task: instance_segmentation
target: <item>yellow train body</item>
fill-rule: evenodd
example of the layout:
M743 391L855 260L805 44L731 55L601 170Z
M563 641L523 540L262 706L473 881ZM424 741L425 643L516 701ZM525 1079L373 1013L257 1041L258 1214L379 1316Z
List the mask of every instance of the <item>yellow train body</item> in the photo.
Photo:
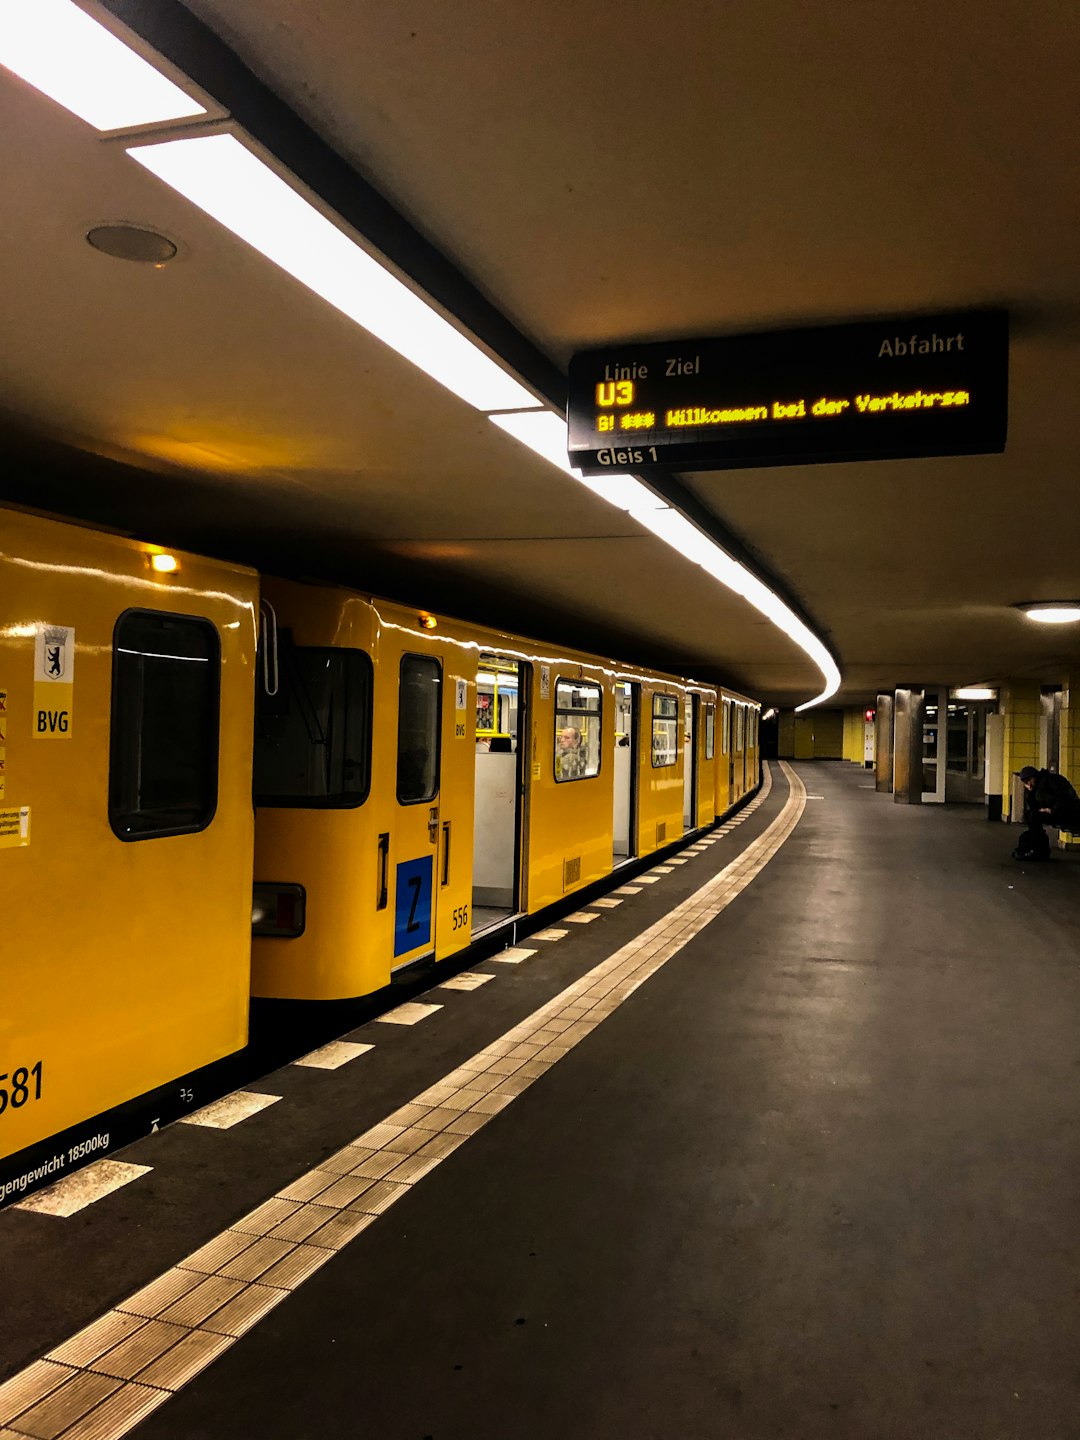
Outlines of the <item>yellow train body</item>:
M299 706L311 714L298 749L330 749L322 730L354 724L330 703L321 713L300 672L315 675L350 651L370 666L371 693L362 723L371 751L353 758L370 779L350 796L276 799L260 781L260 745L256 741L256 887L270 894L302 893L304 923L254 935L253 994L264 999L334 1001L366 996L388 985L395 971L422 959L444 960L470 945L477 927L477 874L483 842L482 774L496 758L484 752L495 736L515 751L500 759L504 801L512 787L516 826L504 839L505 918L535 915L609 875L618 864L612 841L620 783L633 795L626 858L646 856L695 828L708 825L746 791L750 702L682 680L523 640L499 631L419 612L344 590L267 578L262 585L277 627L286 689L292 681L303 694L268 708ZM437 779L414 798L401 798L403 675L418 665L440 693L428 749L436 755ZM593 748L595 770L567 782L560 770L559 735L573 718ZM521 723L512 740L505 721L483 709L480 679L490 667L516 695ZM720 755L718 719L721 703L743 715L738 754ZM619 698L632 693L636 718L628 732L616 728ZM616 747L629 745L632 776ZM579 717L559 707L577 703L584 707ZM738 785L729 782L737 758Z
M181 554L172 573L156 571L145 545L6 511L0 517L0 881L3 897L3 1000L0 1006L0 1159L242 1048L247 1035L252 821L249 779L257 581L250 571ZM215 809L205 828L156 838L120 838L110 822L110 753L116 630L121 617L163 614L207 621L220 641L220 738Z
M646 857L723 814L757 782L757 705L723 690L373 599L341 587L299 583L30 515L0 512L0 874L3 878L4 1003L0 1007L0 1162L0 1204L14 1197L22 1164L63 1169L112 1146L123 1126L96 1122L137 1103L169 1118L207 1096L186 1080L245 1047L250 1000L334 1002L375 995L417 960L446 960L510 922L529 927L632 859Z

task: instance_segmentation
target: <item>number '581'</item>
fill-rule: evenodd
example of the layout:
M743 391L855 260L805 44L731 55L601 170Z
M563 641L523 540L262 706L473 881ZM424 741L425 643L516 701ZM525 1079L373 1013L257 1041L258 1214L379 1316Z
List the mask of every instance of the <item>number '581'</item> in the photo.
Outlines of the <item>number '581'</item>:
M40 1100L42 1091L42 1063L40 1059L32 1068L18 1067L10 1074L0 1072L0 1116L8 1109L9 1105L15 1109L21 1108L29 1099Z

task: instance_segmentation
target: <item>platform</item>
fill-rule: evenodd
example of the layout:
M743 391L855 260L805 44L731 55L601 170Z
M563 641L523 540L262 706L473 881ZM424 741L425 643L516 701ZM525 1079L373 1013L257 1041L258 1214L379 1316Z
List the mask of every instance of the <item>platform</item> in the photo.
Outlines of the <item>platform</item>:
M1015 832L986 822L975 807L898 807L853 765L773 766L767 789L731 823L646 877L518 948L475 966L475 989L435 988L418 1001L441 1009L386 1016L344 1037L356 1050L280 1070L248 1090L273 1100L227 1129L180 1123L118 1154L139 1176L70 1217L19 1208L0 1213L0 1437L168 1440L379 1436L381 1440L697 1437L888 1440L934 1437L1064 1437L1076 1434L1080 1379L1074 1355L1080 1279L1080 1073L1075 1060L1080 991L1080 858L1024 868L1008 858Z

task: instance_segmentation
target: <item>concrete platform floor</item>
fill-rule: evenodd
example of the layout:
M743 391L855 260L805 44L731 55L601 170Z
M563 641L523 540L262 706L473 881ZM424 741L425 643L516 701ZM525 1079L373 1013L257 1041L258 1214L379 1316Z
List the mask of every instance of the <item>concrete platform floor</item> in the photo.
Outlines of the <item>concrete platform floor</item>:
M139 1440L304 1440L315 1436L407 1440L539 1440L539 1436L831 1440L1067 1440L1080 1435L1080 1046L1080 860L1071 855L1026 868L1008 859L1016 831L985 823L977 809L897 807L852 766L798 765L809 796L796 827L742 892L550 1069L137 1428ZM154 1174L69 1221L8 1210L0 1218L6 1321L0 1315L0 1376L37 1357L328 1152L417 1093L706 884L741 848L775 832L788 785L775 765L773 793L740 830L521 967L480 966L500 979L469 995L430 994L449 1012L396 1036L385 1069L340 1071L333 1090L293 1068L259 1087L287 1097L235 1131L200 1136L180 1125L120 1156L155 1166ZM389 1027L373 1022L349 1038L382 1042Z

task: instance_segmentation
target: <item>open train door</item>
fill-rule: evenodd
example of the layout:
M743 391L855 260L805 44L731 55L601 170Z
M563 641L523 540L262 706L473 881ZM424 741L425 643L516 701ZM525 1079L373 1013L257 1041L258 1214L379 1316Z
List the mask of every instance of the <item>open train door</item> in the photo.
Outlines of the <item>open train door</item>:
M697 693L684 696L684 790L683 823L684 834L697 827L697 797L700 697Z
M527 718L529 667L510 657L480 653L476 678L476 718L474 772L474 814L472 886L472 931L474 935L515 916L522 909L524 811L527 798L527 756L520 738L529 733Z
M615 714L613 772L613 864L618 865L635 856L637 781L640 732L640 685L632 682L616 682L614 697Z

